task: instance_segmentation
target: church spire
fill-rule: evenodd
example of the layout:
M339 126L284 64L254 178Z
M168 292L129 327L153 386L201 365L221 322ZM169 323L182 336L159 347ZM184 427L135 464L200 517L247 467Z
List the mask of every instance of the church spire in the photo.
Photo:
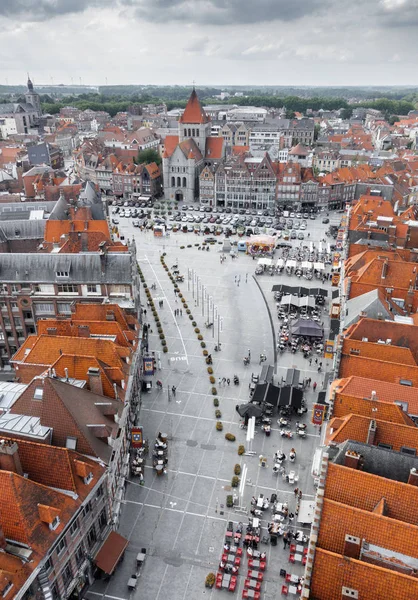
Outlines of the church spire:
M33 84L30 78L29 73L27 74L28 78L27 83L27 87L29 92L33 92L34 89Z
M204 124L209 122L210 120L208 116L201 105L196 92L195 88L194 86L192 92L188 101L184 112L179 121L180 123L191 124Z

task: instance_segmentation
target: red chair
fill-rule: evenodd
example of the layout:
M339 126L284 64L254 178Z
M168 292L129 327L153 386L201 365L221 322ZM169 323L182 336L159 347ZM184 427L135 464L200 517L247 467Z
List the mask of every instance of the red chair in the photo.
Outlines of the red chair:
M232 576L230 582L229 588L228 588L230 592L234 592L236 588L237 581L237 577L236 576Z
M288 586L286 585L282 585L281 592L282 595L286 595L287 597L288 593Z
M308 548L306 546L303 550L303 555L306 556L307 556L308 552Z
M291 553L295 553L296 551L296 545L294 544L290 544L290 547L289 548Z
M286 582L291 582L291 574L289 573L287 574L286 574L285 578Z
M225 551L222 555L221 559L223 562L227 562L228 560L228 555Z
M216 577L216 587L217 589L221 589L222 587L222 583L223 575L222 573L218 573Z
M237 557L234 560L234 565L239 568L241 563L241 558Z
M294 554L290 554L289 557L289 562L291 563L295 563L295 556Z
M305 566L307 562L307 556L303 556L302 561L302 565Z
M236 552L236 556L241 557L242 555L242 548L238 548Z
M242 594L242 598L245 599L247 599L249 597L248 594L248 590L244 589ZM260 600L260 592L255 592L253 598L256 600Z

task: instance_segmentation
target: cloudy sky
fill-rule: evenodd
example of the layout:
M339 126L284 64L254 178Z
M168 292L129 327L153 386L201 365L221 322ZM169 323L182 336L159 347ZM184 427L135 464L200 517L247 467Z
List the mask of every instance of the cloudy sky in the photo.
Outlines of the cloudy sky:
M90 84L191 84L194 79L197 85L241 85L252 84L287 85L418 85L416 62L418 46L418 0L251 0L0 0L0 84L25 83L27 70L37 84L79 83Z

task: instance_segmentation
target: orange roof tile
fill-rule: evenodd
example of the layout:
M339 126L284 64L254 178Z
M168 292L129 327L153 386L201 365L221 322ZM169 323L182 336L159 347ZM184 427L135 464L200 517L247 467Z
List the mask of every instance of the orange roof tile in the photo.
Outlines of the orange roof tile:
M202 124L207 123L211 120L206 113L201 105L196 92L195 89L193 89L183 114L179 120L180 123L191 124Z
M222 158L223 154L223 150L224 148L223 143L224 141L222 137L208 137L206 140L206 153L205 157L208 159L218 159Z
M341 598L342 586L358 591L360 600L375 600L388 598L388 590L390 590L390 596L399 600L410 600L418 597L418 580L414 577L401 574L387 569L348 558L344 558L340 555L318 548L315 553L314 572L311 584L311 597L323 600L335 600Z
M177 136L171 135L167 135L164 141L164 157L166 157L167 158L171 156L179 143L179 137Z

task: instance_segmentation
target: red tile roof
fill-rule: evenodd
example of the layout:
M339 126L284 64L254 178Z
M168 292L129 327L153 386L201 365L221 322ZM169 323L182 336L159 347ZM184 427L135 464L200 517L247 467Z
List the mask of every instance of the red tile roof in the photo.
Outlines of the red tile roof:
M191 124L204 124L209 122L210 120L209 116L206 113L201 105L195 90L194 88L187 103L185 110L183 114L179 120L180 123Z
M206 140L206 154L205 158L210 159L219 159L223 157L223 143L224 141L222 137L208 137Z
M167 135L164 141L164 157L167 158L171 156L176 148L179 142L179 136L171 135Z

